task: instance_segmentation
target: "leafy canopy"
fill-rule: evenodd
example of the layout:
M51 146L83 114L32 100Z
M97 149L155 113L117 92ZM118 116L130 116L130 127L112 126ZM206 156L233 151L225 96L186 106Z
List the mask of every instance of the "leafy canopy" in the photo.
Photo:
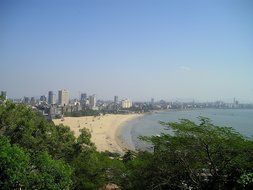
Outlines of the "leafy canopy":
M145 137L140 138L154 145L154 153L145 152L137 154L136 158L128 164L130 181L135 183L130 184L129 189L141 189L145 187L147 189L222 189L243 188L248 188L252 186L249 179L251 175L247 175L253 172L253 141L244 137L231 128L215 126L207 118L199 117L199 125L189 120L183 119L179 122L171 122L169 123L161 122L162 125L173 130L173 134L162 134L161 136ZM242 178L243 175L247 177Z

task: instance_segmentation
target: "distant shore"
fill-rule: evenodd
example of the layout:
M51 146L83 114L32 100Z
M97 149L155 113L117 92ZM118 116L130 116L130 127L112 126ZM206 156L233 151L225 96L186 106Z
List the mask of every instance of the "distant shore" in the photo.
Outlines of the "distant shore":
M56 125L61 124L69 126L72 131L77 138L80 134L79 130L83 128L87 128L91 133L91 140L96 146L98 151L107 151L122 154L127 150L132 148L127 146L129 145L124 143L120 137L121 127L127 122L137 118L144 114L105 114L107 115L97 116L72 117L65 117L63 122L61 119L54 119L53 121Z

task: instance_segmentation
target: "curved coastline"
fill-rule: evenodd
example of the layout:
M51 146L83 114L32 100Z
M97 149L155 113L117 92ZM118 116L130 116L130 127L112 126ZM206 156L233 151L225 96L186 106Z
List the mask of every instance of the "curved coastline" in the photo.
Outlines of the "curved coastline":
M80 129L85 128L89 130L91 134L91 140L96 146L98 151L102 152L105 151L113 152L121 154L125 154L123 153L132 147L127 145L121 137L121 128L129 122L143 115L144 114L106 114L106 115L94 117L95 116L73 117L65 117L63 121L60 119L56 119L52 121L57 125L60 124L66 125L70 127L71 131L73 131L75 136L78 137L80 134Z
M135 139L138 135L142 135L143 131L146 136L158 134L164 130L155 122L164 121L176 121L181 118L187 118L197 122L196 120L197 116L201 115L209 117L215 123L226 126L231 126L237 130L245 136L249 136L249 134L253 134L253 132L249 125L253 121L251 119L245 121L245 116L243 119L243 124L240 120L241 116L238 112L235 120L235 116L231 117L231 113L224 112L223 110L194 110L178 112L178 110L167 110L157 111L149 113L139 114L108 114L101 116L93 117L95 116L73 117L65 117L63 122L61 119L56 119L52 121L57 125L60 124L68 125L73 132L77 138L80 134L79 130L83 128L87 128L91 133L91 140L96 146L98 151L107 151L122 154L128 150L133 150L141 148L142 144L137 143L138 147L136 147L136 143ZM148 116L147 119L148 125L145 129L139 126L135 126L135 120L139 118L141 121L143 116ZM128 133L132 130L138 133L130 134ZM245 115L250 118L251 112ZM217 117L217 112L222 112L224 116L220 113ZM242 125L247 127L236 127ZM130 122L134 122L132 126Z
M120 148L121 147L123 153L129 150L134 151L135 151L135 147L128 144L129 143L125 141L122 136L124 127L129 127L127 126L129 122L137 119L144 116L145 115L147 114L139 114L137 115L133 118L131 118L127 120L120 125L118 127L115 132L115 140L117 144L118 144Z
M158 123L159 121L170 122L177 122L182 118L191 120L196 123L199 123L199 116L201 116L209 118L213 124L220 126L227 127L231 127L244 136L248 138L252 137L253 132L252 123L253 121L251 116L253 111L252 109L217 109L207 108L209 109L202 108L197 109L189 109L183 110L179 109L171 110L163 110L155 111L150 114L144 119L140 121L134 122L128 126L125 126L132 129L131 137L125 136L123 135L123 139L121 138L119 144L126 141L125 145L129 144L133 144L135 149L140 150L145 149L146 145L139 141L138 136L147 136L158 135L161 133L171 133L172 131L165 128ZM123 130L123 134L129 134L129 130ZM124 126L120 130L120 134ZM124 147L124 143L122 147L126 148L128 147Z

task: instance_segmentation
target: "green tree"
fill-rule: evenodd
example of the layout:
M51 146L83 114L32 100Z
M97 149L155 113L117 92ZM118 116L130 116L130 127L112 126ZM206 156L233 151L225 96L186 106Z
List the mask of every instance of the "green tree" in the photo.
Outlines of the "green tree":
M252 172L250 173L245 173L242 175L241 176L239 180L238 179L238 183L242 186L242 188L249 190L253 189L253 174Z
M129 150L123 155L122 160L125 164L126 163L134 159L135 155L136 154L132 151Z
M65 164L65 162L60 160L56 160L52 159L50 155L49 156L47 152L43 152L36 154L32 159L31 167L29 173L29 185L27 189L39 189L50 190L48 189L56 190L71 189L72 183L71 177L72 173L72 169L69 165Z
M209 119L200 117L200 125L188 120L181 120L180 122L168 123L161 122L161 124L172 129L175 134L163 134L159 137L154 136L141 138L154 145L154 153L139 153L136 158L132 162L134 166L130 167L129 177L134 183L131 188L139 189L143 188L148 189L230 189L241 187L238 181L243 173L248 173L252 172L253 164L253 141L244 137L231 128L219 127L212 124ZM140 180L138 182L138 176L141 176ZM134 169L138 166L138 170Z
M68 162L71 162L76 153L77 155L76 148L80 143L76 141L74 134L69 127L62 125L54 125L54 123L46 121L46 119L41 115L27 106L20 104L14 104L8 101L5 103L0 105L0 133L5 136L7 136L12 144L17 144L21 147L25 148L29 153L33 154L37 152L47 151L54 159L63 159Z
M120 160L116 159L110 158L106 155L93 150L87 150L89 151L84 151L80 154L78 156L73 162L73 167L75 168L74 173L74 185L75 185L74 189L95 189L93 190L98 189L105 185L106 184L110 183L114 183L119 184L121 180L124 168L123 164Z
M94 144L90 141L91 135L89 131L82 128L80 136L76 139L69 127L62 125L54 125L54 123L46 121L40 114L25 105L12 103L8 101L6 102L0 103L0 134L10 139L10 144L15 144L23 149L23 153L29 160L29 167L24 169L29 171L30 175L25 175L25 179L29 181L22 187L29 189L69 189L71 185L71 180L74 179L74 184L73 188L78 189L97 189L110 182L118 182L123 165L118 159L112 159L106 154L97 152Z
M124 163L126 168L124 172L124 178L122 178L121 185L125 189L131 190L133 189L140 190L144 189L148 189L151 181L150 179L154 178L154 176L150 173L154 170L152 166L152 165L156 165L155 164L153 160L153 154L149 152L138 152L135 157L133 157L130 159L125 160Z
M46 121L41 115L30 108L26 106L21 104L17 105L7 101L5 104L0 105L0 132L5 136L9 137L12 144L17 144L26 149L32 152L37 151L50 150L51 143L55 137L56 133L56 130L54 125Z
M59 160L53 160L47 152L42 152L34 154L31 156L21 148L16 145L11 145L8 139L4 136L0 136L0 185L1 189L20 189L18 188L27 189L40 189L55 190L70 189L72 184L71 176L72 174L72 168L63 161Z
M6 137L0 136L0 188L8 190L9 189L13 189L18 188L23 186L27 186L28 181L27 178L29 162L29 156L20 148L15 145L11 145L9 141Z

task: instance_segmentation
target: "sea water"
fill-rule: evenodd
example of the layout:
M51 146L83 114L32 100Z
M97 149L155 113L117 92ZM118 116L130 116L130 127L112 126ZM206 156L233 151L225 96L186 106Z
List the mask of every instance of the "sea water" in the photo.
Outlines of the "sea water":
M149 144L139 139L140 136L146 136L159 135L162 133L171 133L171 131L167 128L159 124L159 121L168 122L172 122L179 121L179 119L189 119L195 122L198 122L198 117L201 116L210 118L213 124L221 126L231 127L243 135L247 137L253 137L253 109L194 109L192 110L169 110L147 114L134 120L130 121L122 127L121 132L121 138L126 145L132 149L143 149L148 148Z

